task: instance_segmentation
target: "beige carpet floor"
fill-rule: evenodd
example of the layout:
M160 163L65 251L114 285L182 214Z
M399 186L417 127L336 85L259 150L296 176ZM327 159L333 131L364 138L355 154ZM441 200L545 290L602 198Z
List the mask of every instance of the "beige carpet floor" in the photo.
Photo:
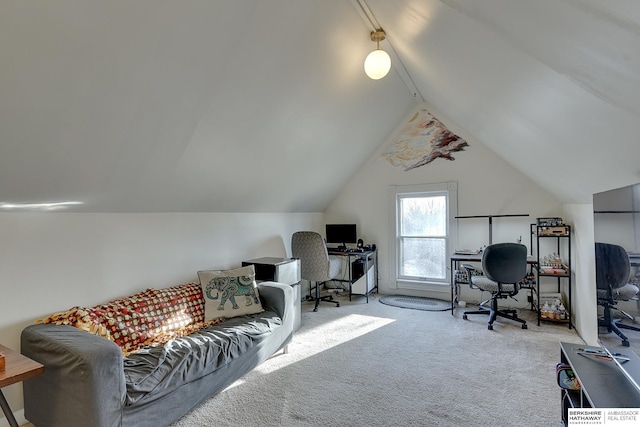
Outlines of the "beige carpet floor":
M581 343L579 336L564 325L545 324L538 327L531 312L523 310L520 315L531 319L527 331L511 321L498 321L493 332L486 329L486 316L472 316L463 321L461 308L452 316L450 311L434 312L399 308L381 304L374 296L367 305L364 298L356 298L351 302L341 295L342 306L338 308L331 304L321 304L319 312L312 312L313 304L303 304L302 327L289 347L289 354L279 353L216 396L212 397L176 423L173 427L218 426L326 426L560 426L560 392L555 379L555 366L560 357L559 341Z

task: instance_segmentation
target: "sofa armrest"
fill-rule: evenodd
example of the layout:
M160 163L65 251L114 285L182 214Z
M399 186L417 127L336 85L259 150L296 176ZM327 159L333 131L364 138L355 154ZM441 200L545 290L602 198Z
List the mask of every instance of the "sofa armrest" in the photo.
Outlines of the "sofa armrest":
M272 309L274 311L281 317L286 328L293 333L294 323L294 291L291 285L267 281L258 284L258 292L262 300L263 307Z
M54 426L68 426L107 427L120 425L126 392L122 351L115 343L71 326L64 325L39 324L26 327L21 334L21 352L26 356L44 365L44 374L24 382L23 388L24 392L25 417L39 427Z

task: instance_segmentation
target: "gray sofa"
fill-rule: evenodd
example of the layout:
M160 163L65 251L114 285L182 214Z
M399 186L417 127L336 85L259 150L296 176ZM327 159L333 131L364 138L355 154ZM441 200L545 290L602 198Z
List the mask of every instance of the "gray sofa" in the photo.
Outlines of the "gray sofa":
M21 340L21 350L23 354L43 364L45 368L44 374L24 382L24 416L38 427L105 427L124 426L149 427L168 426L202 402L223 389L281 349L285 350L294 332L294 293L291 286L273 282L264 282L257 285L264 312L227 319L223 322L200 330L188 336L172 340L163 346L152 347L125 357L120 348L114 342L68 325L36 324L23 329Z

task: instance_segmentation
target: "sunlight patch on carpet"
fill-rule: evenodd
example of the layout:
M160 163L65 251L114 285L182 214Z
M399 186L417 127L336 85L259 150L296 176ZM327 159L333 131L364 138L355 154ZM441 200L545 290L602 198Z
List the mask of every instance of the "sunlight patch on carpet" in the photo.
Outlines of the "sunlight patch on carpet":
M294 340L290 345L289 352L282 360L286 359L286 363L264 363L254 369L263 373L268 373L276 371L290 364L300 361L364 335L391 323L397 321L394 319L356 314L351 314L347 316L332 320L316 327L310 329L295 333Z

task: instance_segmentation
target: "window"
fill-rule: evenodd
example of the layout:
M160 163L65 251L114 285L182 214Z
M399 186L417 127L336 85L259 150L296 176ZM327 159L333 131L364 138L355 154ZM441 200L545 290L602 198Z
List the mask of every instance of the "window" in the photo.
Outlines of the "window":
M393 265L395 265L395 279L399 287L423 289L425 284L450 284L449 256L452 252L455 233L455 223L454 218L456 210L457 188L456 182L439 184L412 186L400 186L392 188L393 198L393 239L395 246Z

